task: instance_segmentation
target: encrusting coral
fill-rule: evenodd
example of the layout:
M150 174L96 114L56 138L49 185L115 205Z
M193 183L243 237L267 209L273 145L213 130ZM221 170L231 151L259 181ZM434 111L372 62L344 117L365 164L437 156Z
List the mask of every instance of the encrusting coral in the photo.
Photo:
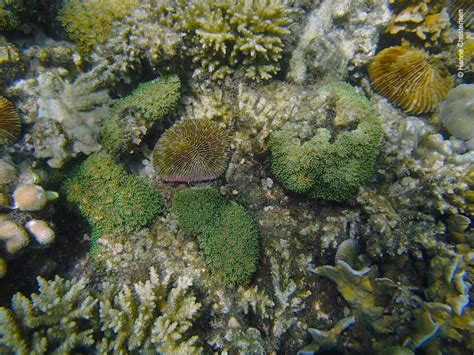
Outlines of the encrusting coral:
M20 119L18 115L15 111L12 103L5 98L0 96L0 143L12 143L18 139L20 135L21 131L21 126Z
M175 124L162 135L156 145L153 151L153 165L159 176L167 181L176 182L191 182L209 180L215 179L223 173L227 165L230 140L226 131L210 120L202 119L185 119Z
M76 42L80 50L84 54L88 54L96 44L103 44L108 38L112 30L113 22L121 19L132 12L139 4L138 0L68 0L64 5L60 13L60 19L62 23L72 40Z
M130 95L118 100L113 104L110 115L104 122L104 129L102 139L103 147L112 154L117 155L132 151L134 145L138 145L143 137L151 127L172 112L176 107L180 97L180 88L181 86L179 77L175 75L169 75L160 77L152 81L140 84Z
M191 328L201 306L191 292L192 279L180 277L174 283L168 273L163 278L151 267L149 279L145 282L137 282L132 286L103 283L99 287L104 291L93 295L89 289L89 282L84 278L74 281L64 280L58 276L50 282L38 276L39 293L31 295L30 299L18 292L11 300L11 309L0 307L0 351L11 351L18 354L70 353L84 350L101 353L138 351L143 352L176 353L196 354L200 352L197 336L187 336L186 331Z
M361 95L350 84L336 83L324 86L317 92L323 104L311 114L314 118L310 118L308 133L297 127L290 121L281 128L272 134L269 144L272 154L272 170L280 183L288 190L311 197L340 202L348 199L354 195L362 184L372 177L378 148L383 132L380 122L373 111L367 99ZM332 132L326 127L332 127Z
M104 234L110 234L135 231L145 226L156 218L162 209L161 197L159 193L139 177L128 173L107 154L97 153L87 158L81 165L77 167L63 183L63 190L67 201L78 208L81 215L85 217L92 228L92 235L91 248L95 247L97 238Z
M421 51L410 47L399 46L386 48L378 53L370 64L368 70L371 84L375 91L384 96L408 113L418 114L433 111L437 106L445 97L453 85L453 80L446 68L439 63L433 58Z
M474 84L461 84L448 92L446 99L440 106L440 117L443 124L445 126L449 133L459 139L466 140L470 140L474 138L474 121L473 117L474 109Z
M375 53L380 33L389 21L390 12L387 1L361 0L333 0L331 1L321 1L308 15L304 27L298 37L298 45L291 55L289 71L287 76L290 81L300 84L315 80L324 82L329 81L344 80L348 73L357 77L361 77L361 71Z
M216 1L204 0L198 0L188 1L178 0L176 26L187 34L185 38L189 43L190 55L202 74L209 73L212 79L222 79L240 69L244 76L253 80L268 80L280 70L280 63L285 45L286 36L290 34L289 26L292 21L293 10L282 0L220 0Z
M217 190L210 188L194 188L181 191L176 194L172 207L178 218L179 225L185 232L197 237L201 248L211 271L217 278L225 284L233 285L244 284L248 282L257 268L259 253L258 232L254 222L245 209L236 203L229 203L221 196Z

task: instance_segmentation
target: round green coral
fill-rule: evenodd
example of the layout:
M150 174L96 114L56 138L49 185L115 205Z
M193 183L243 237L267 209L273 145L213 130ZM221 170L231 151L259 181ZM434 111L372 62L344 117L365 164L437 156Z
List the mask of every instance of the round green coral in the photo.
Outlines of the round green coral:
M181 84L178 75L169 75L158 78L152 81L140 84L130 95L116 101L113 106L111 114L105 122L102 140L103 147L112 154L119 155L132 149L133 143L137 144L148 129L157 121L158 121L175 109L180 98L180 92Z
M104 154L92 154L64 181L63 190L68 202L75 205L93 228L93 246L96 239L101 235L115 233L135 231L145 226L155 219L162 209L162 201L159 193L137 176L128 173L109 156Z
M177 194L173 202L173 210L177 216L180 227L188 233L197 236L201 248L212 273L228 285L235 285L247 283L257 268L259 253L258 232L254 222L243 207L235 203L229 203L221 196L217 190L210 188L182 190Z
M120 20L132 12L139 4L139 0L68 0L60 12L59 18L70 37L77 45L83 54L88 54L96 44L103 44L109 37L112 31L114 21Z
M315 198L339 202L349 199L356 194L360 186L372 177L379 144L383 134L380 122L375 116L367 99L348 84L338 83L324 86L319 90L317 100L319 106L315 110L312 125L315 126L310 136L301 138L300 126L291 122L286 124L279 130L272 134L269 143L272 154L272 170L280 183L288 190Z

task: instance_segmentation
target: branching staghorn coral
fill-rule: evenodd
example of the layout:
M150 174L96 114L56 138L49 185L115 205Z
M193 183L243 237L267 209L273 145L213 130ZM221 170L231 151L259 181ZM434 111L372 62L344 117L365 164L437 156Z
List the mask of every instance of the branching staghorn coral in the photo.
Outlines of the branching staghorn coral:
M202 74L209 73L213 79L222 79L237 70L241 70L244 76L253 80L267 80L277 73L280 69L279 65L285 45L285 38L290 32L288 27L292 21L291 17L294 11L287 6L284 0L247 0L189 1L179 0L177 10L177 28L186 32L190 48L190 54L193 60L198 66Z
M151 268L149 278L145 283L139 282L132 286L104 283L99 287L105 291L93 295L88 289L90 283L84 278L73 282L56 276L55 280L47 281L38 276L39 294L31 294L31 300L19 293L12 298L12 309L0 308L0 351L12 351L19 354L28 354L32 352L39 354L52 353L69 353L85 349L102 353L135 351L150 352L195 354L200 352L197 336L188 336L187 333L201 306L191 292L192 278L181 277L172 283L169 273L161 279L155 269Z

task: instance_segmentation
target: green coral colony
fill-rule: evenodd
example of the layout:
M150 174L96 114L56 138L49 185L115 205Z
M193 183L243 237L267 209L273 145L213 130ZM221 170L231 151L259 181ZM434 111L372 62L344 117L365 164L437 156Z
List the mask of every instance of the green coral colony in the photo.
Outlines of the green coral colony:
M473 42L472 6L465 1L279 0L0 0L0 327L0 354L124 354L133 353L194 354L338 353L351 354L473 354L474 346L473 282L474 150L471 75L450 57L463 53L453 38L458 35L461 8L464 12L463 42L468 50ZM88 239L89 251L79 247Z

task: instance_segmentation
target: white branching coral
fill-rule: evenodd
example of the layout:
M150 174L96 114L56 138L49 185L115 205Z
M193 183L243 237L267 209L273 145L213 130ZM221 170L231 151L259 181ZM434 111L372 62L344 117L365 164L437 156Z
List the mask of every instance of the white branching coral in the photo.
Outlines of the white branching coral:
M88 349L92 352L97 351L101 353L127 353L131 351L141 351L153 353L183 353L190 354L199 353L201 349L196 345L198 336L188 336L186 332L191 328L201 306L191 293L192 279L184 276L178 278L175 283L170 282L171 274L160 278L155 269L151 268L150 277L146 282L139 282L131 286L105 283L100 286L105 291L97 295L89 293L90 285L85 278L75 281L64 280L58 276L51 282L38 277L39 293L31 295L31 300L19 293L12 298L12 309L0 308L0 351L12 351L19 354L69 353L79 348Z

